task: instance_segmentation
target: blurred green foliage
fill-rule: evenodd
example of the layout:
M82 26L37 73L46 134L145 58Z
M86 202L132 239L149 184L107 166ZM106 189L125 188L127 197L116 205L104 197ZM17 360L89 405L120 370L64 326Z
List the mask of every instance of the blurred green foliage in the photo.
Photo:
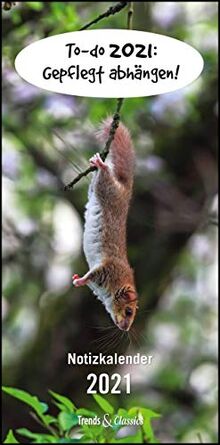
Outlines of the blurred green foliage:
M156 443L158 442L154 434L151 423L152 419L160 417L158 413L148 409L140 407L134 407L128 410L120 409L116 412L113 406L102 396L95 394L93 396L99 408L104 412L103 417L99 412L93 412L83 408L76 408L72 401L66 397L51 391L52 401L59 410L57 417L52 416L48 414L48 405L42 402L37 398L24 391L18 389L7 387L3 387L3 391L30 406L33 410L32 415L50 434L40 433L35 433L25 428L20 428L16 430L18 434L26 438L30 439L29 443ZM19 443L15 437L13 431L10 429L4 443ZM133 425L131 434L127 435L127 429L122 422L121 418L129 425ZM90 422L94 419L93 426Z

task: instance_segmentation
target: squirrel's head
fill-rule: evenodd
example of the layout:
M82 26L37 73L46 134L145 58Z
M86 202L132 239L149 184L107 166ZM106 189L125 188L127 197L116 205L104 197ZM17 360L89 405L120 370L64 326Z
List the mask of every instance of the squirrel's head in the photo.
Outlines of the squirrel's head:
M129 330L134 320L137 308L137 301L138 297L136 291L132 286L126 286L121 288L115 293L113 301L113 305L114 321L118 328L125 331Z

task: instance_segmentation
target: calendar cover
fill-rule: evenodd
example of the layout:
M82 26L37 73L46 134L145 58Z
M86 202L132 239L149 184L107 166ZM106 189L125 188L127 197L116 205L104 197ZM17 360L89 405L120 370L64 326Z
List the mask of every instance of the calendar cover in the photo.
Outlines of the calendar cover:
M217 443L217 237L218 233L217 104L217 60L218 2L58 2L2 2L2 148L2 270L3 274L2 297L2 443Z

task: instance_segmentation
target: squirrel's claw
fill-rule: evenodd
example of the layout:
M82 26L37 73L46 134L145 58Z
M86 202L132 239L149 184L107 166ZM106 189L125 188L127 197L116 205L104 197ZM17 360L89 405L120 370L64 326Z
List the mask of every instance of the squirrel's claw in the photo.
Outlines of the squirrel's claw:
M89 161L91 166L94 166L98 168L105 169L107 168L106 164L103 162L99 153L97 153L91 157Z
M85 278L82 277L81 279L78 274L74 274L72 278L73 282L73 285L76 287L82 286L86 284L86 282Z

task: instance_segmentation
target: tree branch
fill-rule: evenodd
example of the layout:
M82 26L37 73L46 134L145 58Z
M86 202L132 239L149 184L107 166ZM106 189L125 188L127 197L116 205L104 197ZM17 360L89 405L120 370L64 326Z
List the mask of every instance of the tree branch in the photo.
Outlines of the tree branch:
M118 98L117 101L117 105L115 113L114 112L113 119L111 125L108 139L105 145L104 150L99 154L104 162L109 152L110 146L114 138L115 133L119 125L120 119L120 112L123 102L124 98ZM84 30L93 24L96 23L103 18L118 12L127 5L128 2L120 2L114 7L109 8L106 12L91 22L80 29L80 30ZM95 171L98 168L94 167L89 167L83 172L78 175L68 184L64 188L65 191L70 189L78 182L84 177L88 175L91 172ZM129 6L127 18L127 28L131 30L132 29L133 9L133 2L129 2Z
M97 23L101 20L110 16L110 15L114 15L114 14L119 12L126 6L128 2L125 1L121 1L114 6L112 6L105 12L98 16L98 17L82 27L79 31L84 30Z
M117 100L117 107L115 112L113 118L111 125L108 139L105 145L104 149L100 154L101 157L104 162L109 152L110 146L114 138L115 133L119 125L120 119L120 111L122 106L123 100L122 98L121 98ZM68 190L72 188L81 178L86 176L91 172L95 171L97 168L92 166L88 168L83 172L76 176L76 178L64 187L64 190Z
M133 27L133 11L134 13L133 6L133 2L129 2L128 16L127 19L127 27L130 31Z

